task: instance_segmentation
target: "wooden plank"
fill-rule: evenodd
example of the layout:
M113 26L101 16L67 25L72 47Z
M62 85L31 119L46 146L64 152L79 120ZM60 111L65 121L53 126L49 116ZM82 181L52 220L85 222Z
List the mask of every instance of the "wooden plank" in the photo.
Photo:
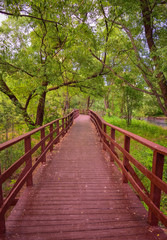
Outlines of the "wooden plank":
M164 160L164 156L160 154L155 151L154 150L153 161L152 171L158 178L162 179L163 174ZM159 208L160 208L161 193L161 189L159 188L152 182L151 185L150 195L151 199L155 205ZM150 208L149 215L149 223L154 226L156 226L158 223L158 219L152 212Z
M125 151L129 153L130 149L130 137L129 137L125 135L124 138L124 147ZM123 158L123 164L126 170L127 169L128 170L129 159L125 156L127 155L124 155ZM123 183L128 183L128 180L125 175L123 171L122 176L123 174Z
M158 240L164 240L162 232L159 228L155 235L149 228L147 222L147 213L138 198L127 184L122 184L121 175L114 164L105 160L100 144L93 127L90 123L88 116L80 116L64 139L52 152L53 158L44 165L39 168L37 174L34 178L34 187L26 189L24 193L13 210L7 221L7 232L3 240L11 239L14 240L22 239L27 240L43 239L47 240L54 239L66 240L75 239L99 239L103 240L108 239L112 240L125 239L152 240L156 239L157 234L159 234Z

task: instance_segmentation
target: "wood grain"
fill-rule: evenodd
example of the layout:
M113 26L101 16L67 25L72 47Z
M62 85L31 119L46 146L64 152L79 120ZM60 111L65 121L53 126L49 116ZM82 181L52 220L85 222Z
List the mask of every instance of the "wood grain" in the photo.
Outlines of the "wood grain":
M160 228L151 228L147 222L147 213L138 198L128 184L123 184L121 175L114 163L106 160L103 153L102 148L93 125L90 121L88 116L81 115L75 121L74 125L53 152L50 158L38 171L34 179L34 186L27 188L10 215L6 223L6 234L1 236L0 239L5 240L18 240L22 239L27 240L66 240L74 239L129 240L165 240L166 236Z

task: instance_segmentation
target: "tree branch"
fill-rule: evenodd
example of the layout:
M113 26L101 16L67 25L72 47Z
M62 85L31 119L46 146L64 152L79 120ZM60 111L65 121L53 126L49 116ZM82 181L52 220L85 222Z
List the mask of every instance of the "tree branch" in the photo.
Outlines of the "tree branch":
M118 22L114 20L110 20L117 25L121 26L122 29L124 29L129 38L131 42L136 55L137 61L144 66L147 70L147 71L149 70L152 74L152 71L148 68L149 67L145 65L142 61L141 57L140 57L138 49L135 43L135 41L131 33L130 29L128 29L125 25ZM141 65L140 66L141 70L142 69Z
M36 90L33 90L29 95L28 97L24 108L25 108L26 111L27 109L30 101L33 97L37 96L37 94L33 95L34 94Z
M156 95L152 92L147 91L134 86L133 84L129 83L126 79L115 72L111 67L107 65L99 58L93 53L91 49L88 50L91 52L91 53L93 57L94 57L99 61L107 68L112 72L113 72L113 74L122 80L128 85L134 89L138 91L140 91L146 93L150 95L154 95L154 96ZM159 97L162 97L160 94Z
M65 44L67 40L68 35L67 37L66 35L66 37L60 47L60 49L52 56L55 56L61 51Z
M69 82L65 82L62 84L58 86L47 89L47 91L51 91L59 89L59 88L73 84L76 84L81 82L75 81L71 81Z
M18 14L20 15L16 15L20 17L25 17L32 18L37 20L44 21L50 23L58 24L63 26L64 25L60 23L52 20L44 19L34 16L30 15L22 14ZM15 16L15 14L7 12L1 11L0 9L0 13L6 15L11 16Z
M2 74L0 74L0 91L2 92L9 97L9 98L12 102L20 111L20 112L23 116L26 123L32 125L30 126L35 126L34 122L32 120L26 111L26 109L22 107L21 103L19 101L12 91L9 88L3 79Z
M17 66L15 66L12 64L4 61L0 58L1 61L0 64L7 65L11 66L11 67L21 71L32 77L33 77L35 76L31 74L21 68Z

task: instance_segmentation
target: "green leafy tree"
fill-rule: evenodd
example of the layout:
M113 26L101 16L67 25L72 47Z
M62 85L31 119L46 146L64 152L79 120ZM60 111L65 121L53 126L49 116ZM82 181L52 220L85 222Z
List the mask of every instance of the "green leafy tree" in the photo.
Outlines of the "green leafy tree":
M166 49L166 44L164 40L167 36L166 31L166 18L165 16L167 5L165 1L140 0L136 1L117 1L113 0L103 1L99 0L97 3L99 11L96 17L96 28L99 28L105 37L102 40L103 47L100 47L99 53L100 51L106 58L101 58L96 50L92 48L90 50L91 54L100 62L102 63L105 68L110 70L117 78L122 80L129 86L134 89L148 94L154 97L156 100L163 113L167 116L167 82L166 78L167 74L166 69L166 59L165 55Z
M63 92L66 92L66 88L75 88L81 93L85 93L85 98L100 96L104 96L104 92L106 81L113 81L117 88L121 87L123 83L135 90L154 97L163 113L167 116L167 110L166 51L166 8L167 6L165 1L141 0L136 1L132 0L124 1L108 0L84 1L80 2L76 1L37 1L33 0L11 1L7 0L0 3L0 13L7 15L10 18L1 27L1 40L2 44L0 49L1 53L0 62L0 91L7 95L23 116L28 125L33 126L41 125L43 123L49 92L56 92L64 88ZM105 104L108 98L114 97L114 92L105 93ZM66 108L70 100L66 94L64 96Z
M1 49L2 56L0 60L1 73L0 76L0 90L7 95L23 116L27 124L31 126L41 125L43 123L46 99L47 94L52 91L56 91L61 88L68 86L89 89L92 85L91 79L99 76L99 69L95 66L95 62L90 55L87 55L88 50L84 49L82 45L78 44L81 40L78 34L78 25L80 25L71 12L76 12L81 6L78 4L71 5L59 2L59 5L53 1L46 2L44 1L17 2L13 3L8 1L0 7L4 8L3 14L14 16L15 18L10 18L1 28L1 36L3 40L3 45ZM82 15L82 10L79 14ZM85 17L79 16L84 19ZM97 83L101 80L97 80Z

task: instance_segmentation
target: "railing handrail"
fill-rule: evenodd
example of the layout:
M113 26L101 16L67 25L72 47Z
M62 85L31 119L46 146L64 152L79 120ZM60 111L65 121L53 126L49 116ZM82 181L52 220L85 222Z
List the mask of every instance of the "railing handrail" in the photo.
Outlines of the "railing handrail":
M167 154L167 148L154 143L137 135L115 126L108 123L99 116L94 111L90 110L89 114L92 121L95 125L99 135L100 135L100 139L103 144L103 149L109 152L111 161L115 161L122 170L123 178L123 182L126 183L130 182L132 186L149 208L148 220L151 225L158 225L158 221L161 221L167 227L167 218L160 210L161 190L167 193L167 184L162 180L163 172L164 158ZM131 138L153 150L153 161L152 172L150 171L140 163L132 156L130 154L130 140ZM149 194L142 182L137 175L130 163L131 163L149 179L151 183L150 193ZM117 143L115 139L115 131L119 131L120 133L124 134L124 148ZM123 161L121 161L118 155L115 150L117 147L123 154ZM107 133L106 128L108 125L111 129L110 137Z
M95 111L89 110L93 113L97 115L100 120L101 120L102 124L104 124L118 131L131 138L148 147L153 150L155 150L160 153L165 155L166 157L167 155L167 148L151 141L144 138L140 136L123 129L108 123L101 117L94 112Z
M51 125L57 122L70 116L71 114L76 112L76 110L73 110L73 111L64 117L56 119L57 120L54 120L51 122L36 128L28 132L17 137L12 139L0 144L0 151L4 150L4 149L9 147L28 137Z
M79 110L75 110L66 116L55 120L31 131L18 137L1 144L0 145L0 151L1 151L17 143L22 140L24 140L25 154L23 155L4 172L1 175L1 167L0 170L0 233L4 233L6 229L5 226L5 214L9 208L12 204L17 202L15 198L18 193L27 181L27 186L33 186L33 181L32 174L40 162L46 162L46 153L53 150L53 144L58 143L61 136L64 136L65 134L73 123L73 121L79 114ZM20 174L16 182L4 200L3 196L3 192L2 185L6 180L10 178L15 171L20 168L24 162L26 165ZM31 147L31 135L38 132L42 133L39 142L35 146ZM32 165L32 154L41 146L41 153L36 160L36 162ZM45 137L45 128L50 126L50 132ZM56 123L56 128L54 129L53 124ZM46 140L50 139L47 145L46 144ZM54 133L56 133L56 137L54 139ZM62 121L60 126L59 121Z

